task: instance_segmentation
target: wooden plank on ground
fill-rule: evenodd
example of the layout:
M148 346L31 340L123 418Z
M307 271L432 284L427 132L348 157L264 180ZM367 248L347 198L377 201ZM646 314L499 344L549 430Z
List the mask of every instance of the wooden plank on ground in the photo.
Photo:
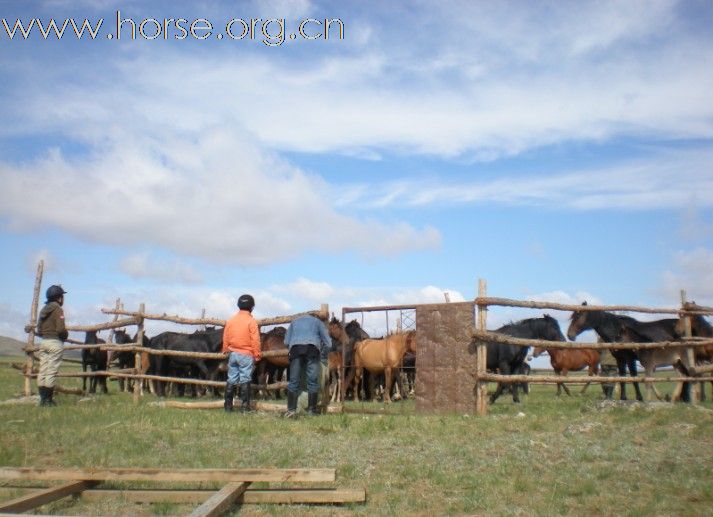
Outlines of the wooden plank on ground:
M336 470L327 468L317 469L303 469L251 468L239 469L169 469L147 468L70 468L64 469L22 468L0 467L0 479L45 480L77 480L75 479L102 481L155 481L168 482L172 481L199 482L209 481L224 482L334 482L336 478Z
M261 504L265 503L288 504L332 504L364 502L366 498L365 489L304 489L300 488L286 489L254 489L248 488L238 502L245 504ZM170 502L178 504L198 504L207 500L215 491L203 489L199 490L167 489L89 489L80 494L83 499L90 502L105 500L109 498L120 498L127 502L142 503L151 503ZM36 490L30 489L0 487L0 495L4 492L23 490Z
M12 500L0 503L0 512L17 513L22 513L63 498L83 491L98 483L95 481L83 481L74 481L57 486L44 489L40 489Z
M236 482L227 484L187 516L190 517L215 517L220 515L229 509L245 491L249 483L245 482Z

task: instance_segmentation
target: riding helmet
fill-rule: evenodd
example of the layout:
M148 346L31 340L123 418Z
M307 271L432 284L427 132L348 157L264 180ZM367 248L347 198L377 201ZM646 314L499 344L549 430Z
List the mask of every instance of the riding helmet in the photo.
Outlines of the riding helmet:
M48 301L56 301L62 296L67 293L60 285L52 285L47 289L46 293L46 297Z
M255 304L254 298L248 294L244 294L239 297L237 305L239 309L251 311L254 308Z

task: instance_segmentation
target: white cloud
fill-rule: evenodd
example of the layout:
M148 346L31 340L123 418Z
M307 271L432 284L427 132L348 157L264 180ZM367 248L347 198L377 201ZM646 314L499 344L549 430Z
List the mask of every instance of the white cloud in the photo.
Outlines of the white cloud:
M674 308L680 298L680 289L686 290L688 300L694 300L699 304L709 306L713 305L713 250L704 246L690 250L682 250L675 253L673 257L673 267L662 274L662 284L658 294L663 298L672 301L668 304Z
M440 244L440 234L431 227L417 229L406 223L387 224L376 221L362 221L339 214L330 206L323 182L299 170L234 133L216 130L189 141L184 139L143 142L123 135L91 156L78 159L65 158L57 149L37 162L20 166L0 165L0 177L4 187L0 195L0 212L15 227L54 226L91 241L118 244L155 244L183 255L209 258L218 262L237 264L264 264L292 257L307 250L330 252L352 251L390 255L412 250L432 248ZM52 211L44 210L58 197L64 202ZM186 276L185 267L172 273ZM132 272L138 271L134 260Z
M701 207L713 207L713 172L710 165L713 160L713 150L694 149L651 153L652 157L628 163L615 163L606 167L563 173L544 173L526 176L512 175L492 180L462 182L418 181L400 180L374 185L354 185L342 190L341 205L366 206L377 208L392 206L421 207L436 204L459 204L492 203L510 205L524 205L581 210L605 209L609 208L628 210L686 208L694 201Z
M142 279L151 279L163 282L177 282L191 284L198 284L203 281L203 277L201 273L189 265L179 260L162 260L152 256L147 252L137 253L125 257L119 264L119 269L133 278Z

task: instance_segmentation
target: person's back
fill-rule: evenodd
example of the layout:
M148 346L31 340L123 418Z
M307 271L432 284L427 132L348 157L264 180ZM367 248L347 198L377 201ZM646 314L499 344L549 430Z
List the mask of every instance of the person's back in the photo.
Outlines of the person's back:
M239 312L227 321L223 333L223 342L222 351L229 354L228 359L228 377L226 385L224 408L230 413L233 409L233 399L235 394L236 386L240 386L238 393L242 401L241 412L251 412L251 381L254 364L261 359L260 335L258 325L251 313L256 303L251 295L246 294L239 297L238 304Z

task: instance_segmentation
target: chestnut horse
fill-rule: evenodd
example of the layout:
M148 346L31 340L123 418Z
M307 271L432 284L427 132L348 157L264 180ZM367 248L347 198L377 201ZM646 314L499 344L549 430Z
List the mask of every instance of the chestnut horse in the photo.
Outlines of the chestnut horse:
M385 373L384 403L391 403L391 391L395 376L399 375L401 364L408 345L409 333L397 333L381 339L366 339L356 344L354 352L354 362L355 366L354 385L355 398L359 400L358 389L359 384L364 368L373 374Z
M546 351L550 357L550 361L556 375L567 376L569 371L579 371L588 367L588 376L596 376L599 368L600 354L597 350L589 349L575 349L547 348L535 347L533 351L533 357L537 357ZM557 384L557 396L560 396L562 388L570 397L571 394L567 386L563 382ZM590 383L586 383L582 390L584 392Z
M288 368L289 364L289 357L287 355L281 356L265 357L256 365L258 384L264 385L281 380ZM287 350L285 343L286 328L277 326L266 333L261 333L260 337L261 341L261 351L266 351ZM279 395L279 391L275 391L275 396Z

